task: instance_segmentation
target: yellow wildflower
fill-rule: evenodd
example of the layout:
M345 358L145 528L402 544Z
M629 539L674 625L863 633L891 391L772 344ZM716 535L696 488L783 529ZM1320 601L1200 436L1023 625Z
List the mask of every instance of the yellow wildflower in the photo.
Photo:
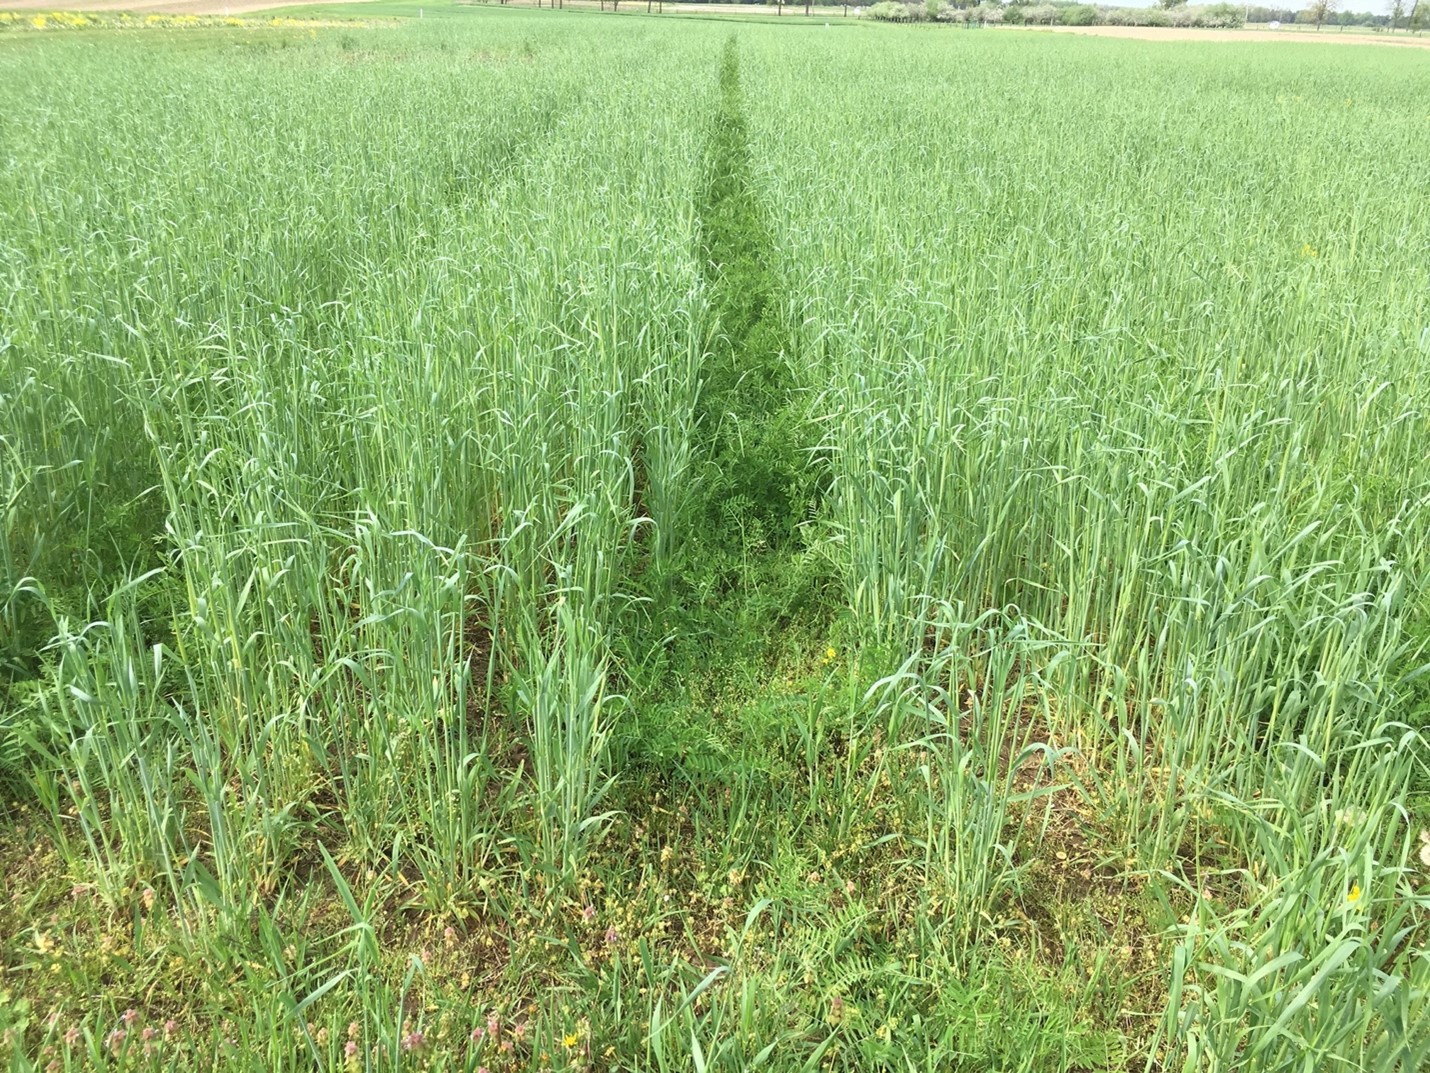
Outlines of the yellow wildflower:
M1358 883L1351 886L1346 898L1347 904L1354 905L1359 902L1362 896L1362 891Z

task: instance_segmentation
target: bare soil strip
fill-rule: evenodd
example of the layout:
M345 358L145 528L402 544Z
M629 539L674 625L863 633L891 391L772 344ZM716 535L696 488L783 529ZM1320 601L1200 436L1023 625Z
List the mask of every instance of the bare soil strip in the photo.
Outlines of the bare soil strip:
M1052 27L1028 27L1020 29L1150 41L1177 42L1223 42L1230 41L1253 42L1280 42L1351 45L1355 44L1426 48L1430 46L1430 36L1391 35L1359 32L1347 33L1328 28L1320 32L1310 29L1241 29L1237 30L1157 27L1092 26L1086 27L1056 26Z

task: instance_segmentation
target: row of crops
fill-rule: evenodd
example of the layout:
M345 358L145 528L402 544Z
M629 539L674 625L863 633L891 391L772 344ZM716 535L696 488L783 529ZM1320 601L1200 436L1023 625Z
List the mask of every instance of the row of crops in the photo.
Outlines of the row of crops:
M1406 1069L1430 1059L1426 722L1430 555L1430 92L1417 50L1219 44L1175 46L1004 33L945 35L861 25L740 26L531 11L441 9L406 25L23 35L0 45L0 493L0 779L5 785L0 1026L12 1068L727 1069Z

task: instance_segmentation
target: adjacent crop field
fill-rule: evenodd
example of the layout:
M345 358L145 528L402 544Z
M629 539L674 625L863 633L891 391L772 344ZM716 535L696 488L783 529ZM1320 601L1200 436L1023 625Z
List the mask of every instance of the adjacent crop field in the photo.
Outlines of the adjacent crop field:
M1424 725L1430 717L1430 287L1430 70L1418 50L1177 43L834 24L773 26L435 6L420 21L12 31L0 42L0 621L0 1057L11 1070L597 1070L1416 1071L1430 1063L1430 836Z

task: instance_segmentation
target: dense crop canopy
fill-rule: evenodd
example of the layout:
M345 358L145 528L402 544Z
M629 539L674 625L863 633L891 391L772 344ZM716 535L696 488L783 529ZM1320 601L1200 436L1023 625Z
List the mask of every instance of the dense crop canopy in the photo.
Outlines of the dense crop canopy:
M4 823L0 1023L16 1068L206 1068L661 1069L1407 1069L1430 1060L1424 648L1430 641L1430 91L1419 50L1118 41L817 20L773 26L438 7L420 21L24 32L0 45L0 780L16 810Z

